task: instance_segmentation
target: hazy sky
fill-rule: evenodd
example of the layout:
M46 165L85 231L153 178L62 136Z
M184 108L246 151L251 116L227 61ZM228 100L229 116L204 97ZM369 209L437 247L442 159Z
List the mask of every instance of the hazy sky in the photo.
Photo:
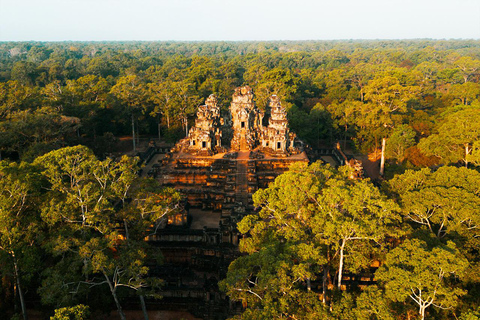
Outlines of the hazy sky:
M480 39L480 0L287 0L91 0L0 0L0 41L20 41L35 40L48 41L71 40L287 40L432 38L438 39L465 38Z

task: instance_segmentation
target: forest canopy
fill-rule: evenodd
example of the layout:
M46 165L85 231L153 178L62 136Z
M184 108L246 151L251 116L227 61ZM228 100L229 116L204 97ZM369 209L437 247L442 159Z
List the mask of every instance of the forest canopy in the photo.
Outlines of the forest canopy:
M475 161L471 153L477 150L472 143L477 136L473 133L465 140L448 131L448 127L460 128L450 120L479 109L480 75L480 42L475 40L432 40L372 41L195 42L0 42L0 151L17 154L23 159L29 159L59 147L81 143L89 145L96 152L114 138L125 135L156 136L174 142L185 135L185 129L193 123L195 110L212 92L218 96L222 107L226 112L234 88L245 83L253 88L258 107L266 109L269 95L276 94L287 108L291 127L298 136L314 147L340 140L348 140L357 151L368 152L379 147L382 138L388 138L387 155L392 163L414 166ZM465 127L465 131L477 130Z
M182 197L176 191L139 177L139 159L125 156L111 157L116 141L123 136L132 137L134 156L137 139L174 143L184 137L193 123L196 108L213 92L217 97L225 116L235 87L248 84L253 89L257 106L268 113L269 96L277 95L287 110L290 129L312 148L330 147L337 142L354 154L377 154L385 140L386 171L382 180L352 179L349 167L335 168L318 163L296 165L252 198L259 211L248 213L236 227L243 236L239 248L243 254L232 263L220 287L234 301L242 301L242 311L235 318L250 319L288 318L293 319L480 319L480 244L480 40L417 40L226 42L0 42L0 275L0 312L26 315L25 298L34 296L55 317L87 317L90 312L116 308L123 320L122 299L134 297L142 303L145 296L157 296L163 281L149 275L149 268L162 258L144 239L164 217L179 210ZM372 286L354 286L344 279L364 274Z

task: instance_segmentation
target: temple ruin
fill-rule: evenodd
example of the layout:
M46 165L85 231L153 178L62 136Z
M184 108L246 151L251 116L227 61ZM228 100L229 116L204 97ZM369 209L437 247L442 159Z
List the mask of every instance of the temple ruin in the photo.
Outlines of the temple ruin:
M217 319L219 315L231 316L239 306L234 306L218 288L217 281L224 278L229 265L239 254L237 248L241 235L235 226L247 214L255 212L252 196L258 189L267 187L279 175L286 172L292 163L309 161L302 142L289 129L286 111L277 95L270 97L269 107L265 112L256 108L254 94L250 87L246 86L235 89L229 109L221 115L221 106L213 94L206 99L205 104L198 107L195 122L188 135L157 160L150 173L164 185L173 187L185 197L185 211L169 217L167 227L147 239L161 250L165 259L165 264L158 268L158 274L167 284L162 290L161 308L169 309L173 306L180 310L185 310L198 317L205 319ZM339 147L326 150L318 150L317 155L309 149L312 159L327 155L336 165L350 163ZM356 170L355 175L362 175L361 171Z
M301 149L295 145L296 134L289 132L287 116L285 108L281 104L279 98L274 94L270 99L270 115L268 127L262 128L260 140L261 142L261 151L280 156L299 153Z
M232 121L233 137L230 145L232 150L238 151L241 150L253 150L257 143L257 138L262 129L262 123L264 114L257 109L254 100L252 89L245 85L244 87L236 88L232 98L232 102L230 108L231 117Z
M218 289L216 282L225 276L229 264L239 253L237 247L241 236L235 226L247 214L255 211L251 195L261 188L266 188L277 176L286 171L293 162L308 162L308 158L303 149L303 144L289 131L286 111L277 96L271 96L269 107L265 112L256 107L254 93L250 87L246 86L235 89L230 106L221 113L222 109L215 95L209 95L204 104L198 107L194 126L189 131L188 136L175 145L170 151L158 158L150 173L164 185L173 187L185 197L185 211L169 217L167 226L160 232L148 239L162 251L166 263L158 269L159 275L167 284L162 290L164 307L175 305L205 319L216 318L212 315L231 312L232 307Z
M224 151L222 147L222 133L221 129L222 121L220 117L220 108L216 97L212 93L206 100L204 105L199 106L196 115L195 125L190 130L187 139L184 139L183 143L187 142L187 151L193 154L208 156Z
M278 157L285 157L302 152L301 142L297 140L296 135L289 131L286 110L281 104L280 100L276 95L270 96L268 126L263 125L266 116L264 111L258 109L255 104L253 90L248 86L243 86L235 89L226 122L220 115L220 108L215 95L210 95L203 105L199 106L196 115L195 126L190 129L188 136L177 144L175 151L181 151L200 156L210 156L228 151L225 146L230 145L230 151L254 151ZM223 134L224 130L231 132L230 142Z
M286 109L281 104L280 99L276 96L270 97L268 125L264 125L266 114L256 107L252 89L248 85L235 89L228 112L221 117L218 101L214 94L206 99L205 104L198 107L195 124L189 131L189 135L178 143L164 161L161 179L164 184L172 186L183 193L191 206L207 210L214 210L226 214L232 211L246 211L254 209L250 196L259 188L264 188L277 176L287 170L291 163L298 161L308 161L302 142L297 139L295 134L289 131Z

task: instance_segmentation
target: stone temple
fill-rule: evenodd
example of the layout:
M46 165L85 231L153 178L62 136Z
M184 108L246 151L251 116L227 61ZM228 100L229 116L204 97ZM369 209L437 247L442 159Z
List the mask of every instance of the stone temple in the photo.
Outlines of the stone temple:
M309 162L302 144L289 129L285 110L278 97L272 96L266 112L256 108L254 94L250 87L246 86L235 89L229 109L222 116L220 104L213 94L197 109L195 125L189 130L189 134L160 159L153 176L163 184L177 189L185 198L185 211L170 217L166 227L148 239L161 250L165 259L165 264L158 268L158 274L167 284L162 289L162 308L173 308L182 309L204 319L218 319L218 315L231 316L232 305L218 288L217 281L224 278L229 264L239 253L236 248L242 235L237 230L236 225L245 215L255 211L251 195L260 188L265 188L279 175L286 171L293 162Z
M220 108L214 94L208 97L205 104L198 108L195 126L190 129L188 137L179 143L176 150L185 152L195 155L209 156L228 151L223 145L230 145L229 151L255 151L272 156L285 157L303 152L300 142L296 142L296 135L289 131L286 111L276 95L270 97L268 125L264 126L265 113L257 108L255 104L253 90L248 86L243 86L235 89L229 111L230 111L229 119L225 121L220 116Z
M229 263L239 256L237 248L241 235L237 229L237 224L245 215L256 211L251 195L261 188L265 188L279 175L288 170L289 166L296 162L309 162L303 144L289 128L286 111L277 95L270 97L269 107L264 112L256 107L254 94L250 86L236 88L229 108L224 113L215 95L210 95L197 111L195 125L189 130L189 134L165 154L163 149L155 158L157 162L149 173L163 184L174 188L184 195L184 209L169 218L163 229L146 239L160 249L166 262L155 270L157 275L166 281L162 291L163 298L156 303L157 308L167 310L182 310L202 319L217 319L230 317L241 310L242 306L227 299L224 293L219 290L217 281L225 277ZM347 164L354 167L352 178L363 176L361 163L354 159L348 159L338 146L334 149L309 151L310 159L323 159L318 155L326 156L339 165Z
M196 115L195 126L190 129L188 137L188 146L187 150L194 154L203 155L212 155L212 154L225 151L225 150L222 146L222 133L220 127L222 122L220 116L220 108L217 103L217 99L214 95L210 95L207 99L204 105L199 106Z
M222 217L229 216L233 212L242 212L253 210L251 195L260 188L265 188L280 174L286 171L293 162L302 161L309 162L303 148L303 143L289 130L286 112L277 96L271 96L267 113L256 107L252 89L248 85L235 89L228 113L221 117L219 104L215 96L211 95L206 99L205 104L198 107L195 124L189 131L188 136L177 143L163 161L161 182L177 189L186 197L190 206L222 213Z

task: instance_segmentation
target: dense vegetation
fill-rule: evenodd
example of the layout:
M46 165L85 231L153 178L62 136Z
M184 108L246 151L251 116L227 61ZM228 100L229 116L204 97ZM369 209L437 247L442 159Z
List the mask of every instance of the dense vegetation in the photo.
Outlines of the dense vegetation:
M277 94L287 108L291 129L313 147L344 140L357 152L367 153L379 148L382 138L386 138L387 180L374 186L369 180L350 180L346 168L335 169L317 164L296 167L276 180L269 189L259 191L253 198L262 211L244 218L238 229L247 235L239 247L246 255L233 263L222 286L232 299L242 300L246 308L241 318L415 319L419 317L473 319L480 317L479 283L480 165L480 41L407 41L184 43L129 42L125 43L0 43L0 157L8 159L0 163L0 313L22 313L25 295L39 295L45 308L61 318L65 312L88 314L88 308L57 309L84 303L94 310L121 308L121 298L136 292L140 300L161 284L149 275L147 265L158 257L142 240L159 217L177 208L179 197L175 192L136 177L137 163L131 157L114 160L105 157L118 136L157 136L172 142L183 136L193 120L195 109L211 93L218 95L225 113L234 88L245 83L253 88L259 108L266 108L270 94ZM351 282L342 283L342 276L369 274L378 282L363 289ZM375 261L381 261L381 268L370 268Z
M180 197L174 190L163 188L154 181L137 178L137 159L125 156L115 161L109 158L103 161L98 160L88 148L80 145L55 150L35 159L33 163L0 162L0 269L3 278L0 305L3 315L20 310L26 320L26 296L28 291L31 300L38 293L43 304L53 309L83 303L107 312L113 308L108 301L113 300L121 318L125 319L119 297L132 294L129 290L137 293L142 304L145 294L154 295L162 281L149 275L147 265L161 261L161 253L150 248L144 240L149 234L154 233L163 217L178 209ZM112 299L103 299L106 294L110 294Z
M470 119L469 109L479 108L480 76L480 41L417 41L298 42L182 43L129 42L125 43L0 43L0 150L28 160L61 146L83 143L91 147L98 154L111 151L109 147L115 137L132 134L132 130L141 135L160 135L173 142L185 135L185 131L193 120L196 107L211 93L217 94L225 111L235 87L245 83L253 87L258 107L265 108L271 94L277 94L288 108L291 127L301 138L314 145L347 139L360 151L366 152L378 147L382 137L391 137L387 155L394 162L417 166L464 161L473 147L471 143L478 136L478 132L464 124L464 132L473 131L466 136L458 137L448 129L460 129L453 119ZM418 141L429 136L429 140L417 146Z
M240 241L240 250L248 254L237 259L230 265L227 278L220 283L231 298L242 301L247 310L238 319L425 319L478 319L480 303L479 255L480 193L480 175L478 171L462 167L444 166L435 171L427 168L417 171L410 170L386 182L381 190L367 179L351 180L346 166L338 170L317 163L307 166L298 164L279 177L267 188L254 194L254 203L262 209L259 213L246 216L239 224L239 231L249 236Z

